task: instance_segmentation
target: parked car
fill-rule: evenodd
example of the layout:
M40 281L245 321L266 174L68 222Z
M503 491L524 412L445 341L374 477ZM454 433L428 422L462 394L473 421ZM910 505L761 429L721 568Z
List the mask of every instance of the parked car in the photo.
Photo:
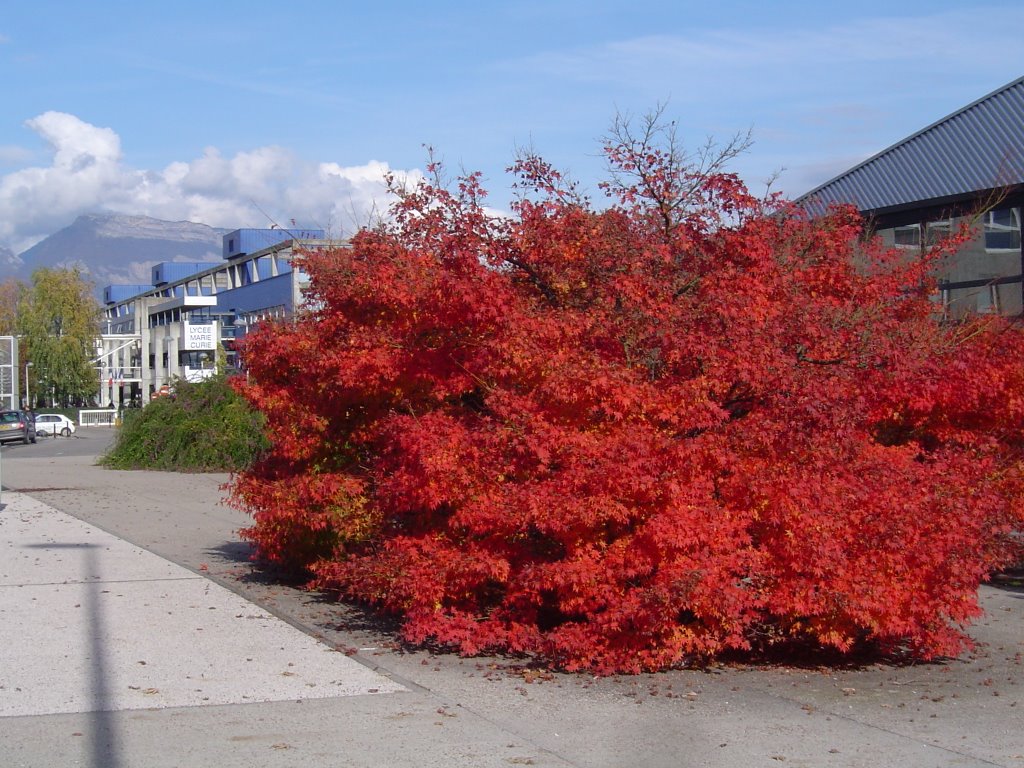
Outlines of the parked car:
M0 412L0 443L20 440L26 444L36 442L36 432L32 415L26 412L18 410L5 410Z
M54 435L70 436L76 432L76 426L73 420L61 414L40 414L35 417L35 430L38 435L45 435L56 436Z

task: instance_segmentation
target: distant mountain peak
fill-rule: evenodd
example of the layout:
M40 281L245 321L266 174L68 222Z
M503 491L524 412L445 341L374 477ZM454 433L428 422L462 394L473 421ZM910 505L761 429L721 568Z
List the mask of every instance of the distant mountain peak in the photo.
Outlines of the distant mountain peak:
M171 222L140 215L104 213L82 214L70 224L18 255L0 251L0 280L12 276L26 281L35 269L42 267L55 268L78 267L96 284L97 291L110 284L135 284L148 282L151 266L163 262L191 262L220 261L222 254L222 236L230 230L213 228L201 223L185 221Z
M98 236L112 238L195 240L209 241L211 237L219 237L229 230L212 228L204 224L188 221L180 221L172 222L141 215L102 213L92 213L79 215L71 227L91 227Z

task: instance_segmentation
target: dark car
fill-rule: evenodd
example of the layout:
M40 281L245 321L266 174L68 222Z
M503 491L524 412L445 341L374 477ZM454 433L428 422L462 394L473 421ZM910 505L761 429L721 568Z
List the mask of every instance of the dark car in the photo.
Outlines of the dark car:
M26 444L37 442L34 420L31 414L18 410L0 411L0 443L19 440Z

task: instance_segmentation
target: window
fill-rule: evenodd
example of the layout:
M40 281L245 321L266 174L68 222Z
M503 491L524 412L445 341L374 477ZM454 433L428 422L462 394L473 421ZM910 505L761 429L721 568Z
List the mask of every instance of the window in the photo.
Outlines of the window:
M952 231L952 221L948 219L936 221L926 223L926 229L925 246L931 247L939 244L951 235Z
M976 297L976 311L980 314L999 314L1000 311L998 289L996 284L991 284L981 288Z
M212 369L215 363L213 354L208 351L190 351L186 350L179 352L178 359L179 366L195 369Z
M903 248L916 248L920 247L921 240L920 235L920 226L916 224L906 226L896 227L893 229L894 245Z
M1021 251L1021 208L1006 208L986 212L983 218L985 246L987 251Z

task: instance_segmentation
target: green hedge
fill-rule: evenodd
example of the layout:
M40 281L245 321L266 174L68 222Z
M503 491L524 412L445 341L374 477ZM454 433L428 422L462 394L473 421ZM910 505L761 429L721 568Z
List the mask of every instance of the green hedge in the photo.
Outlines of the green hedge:
M249 466L269 445L265 436L263 416L248 405L232 388L223 374L198 383L177 381L172 395L156 399L141 409L127 409L112 448L100 463L113 469L148 469L191 472L235 471Z

